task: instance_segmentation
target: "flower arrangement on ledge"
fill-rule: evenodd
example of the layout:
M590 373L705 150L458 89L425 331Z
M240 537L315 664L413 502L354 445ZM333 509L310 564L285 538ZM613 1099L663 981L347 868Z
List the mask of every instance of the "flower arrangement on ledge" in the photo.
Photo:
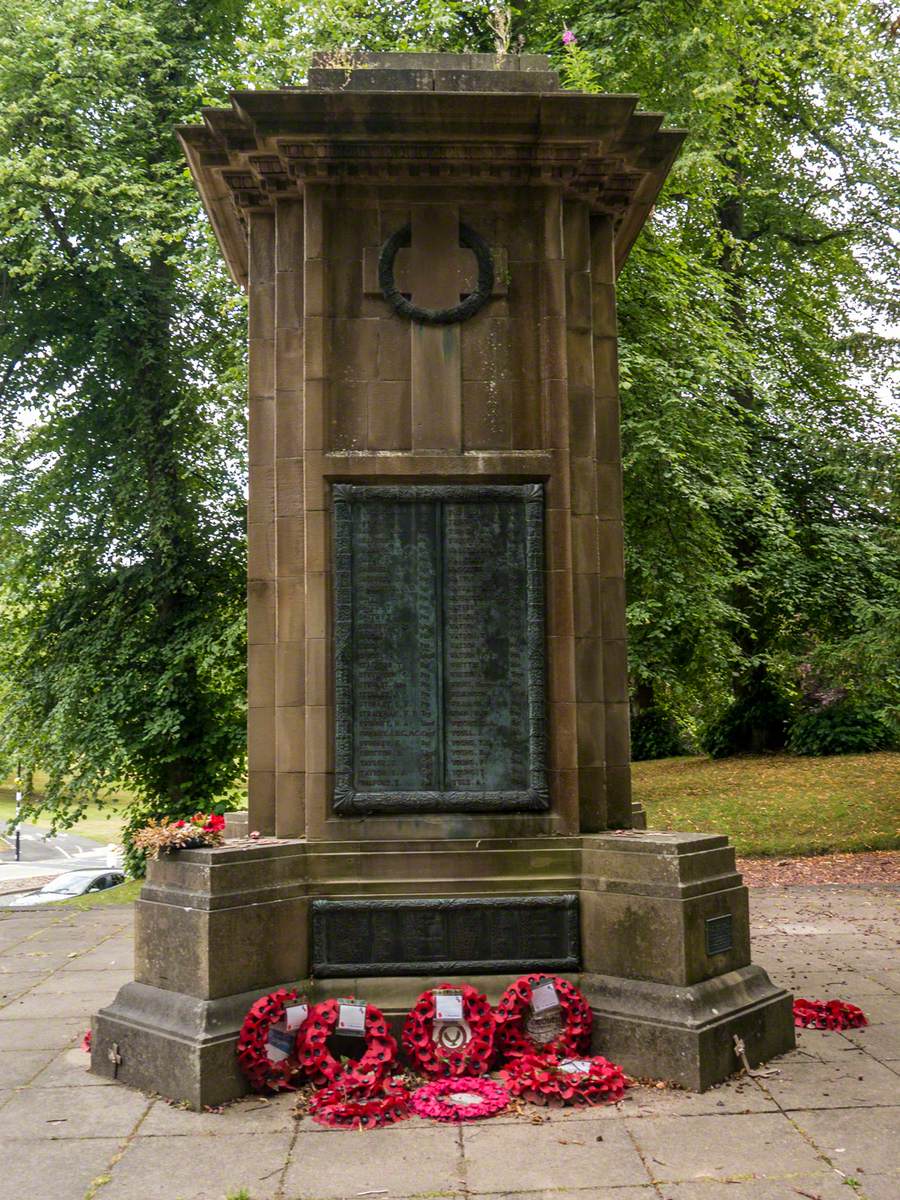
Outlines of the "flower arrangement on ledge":
M133 834L132 843L137 849L144 851L149 859L157 859L160 853L181 849L220 845L224 839L225 819L223 815L198 813L188 819L180 819L176 821L161 821L153 820Z

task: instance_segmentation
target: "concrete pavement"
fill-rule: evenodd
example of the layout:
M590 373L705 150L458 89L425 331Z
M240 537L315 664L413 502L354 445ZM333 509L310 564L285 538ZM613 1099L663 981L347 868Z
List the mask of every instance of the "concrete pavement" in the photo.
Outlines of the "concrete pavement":
M872 1024L846 1034L802 1032L798 1052L774 1064L777 1075L737 1079L701 1096L637 1086L617 1108L552 1111L533 1109L456 1129L416 1120L365 1134L331 1131L292 1116L292 1098L246 1099L220 1113L193 1114L90 1075L79 1042L91 1016L131 975L131 914L128 908L101 908L81 913L63 909L1 914L0 921L0 1137L4 1145L0 1193L7 1200L221 1200L245 1190L250 1200L313 1200L463 1197L475 1200L823 1200L897 1200L900 1194L900 962L897 957L899 888L883 886L757 890L751 894L755 957L778 981L810 998L839 997L861 1005Z

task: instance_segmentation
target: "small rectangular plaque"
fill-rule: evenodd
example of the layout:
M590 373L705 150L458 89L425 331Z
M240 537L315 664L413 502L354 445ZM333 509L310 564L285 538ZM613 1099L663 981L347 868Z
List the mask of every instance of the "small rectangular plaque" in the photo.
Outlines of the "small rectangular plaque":
M706 920L706 951L708 955L713 955L726 952L733 948L732 915L729 913Z
M365 900L315 900L312 905L313 931L313 974L319 977L385 976L448 973L519 973L529 970L580 970L578 899L574 894L547 896Z

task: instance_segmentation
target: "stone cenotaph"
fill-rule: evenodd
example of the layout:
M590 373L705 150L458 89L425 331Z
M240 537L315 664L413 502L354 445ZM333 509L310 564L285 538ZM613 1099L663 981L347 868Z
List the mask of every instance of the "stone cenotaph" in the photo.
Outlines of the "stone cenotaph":
M242 93L178 134L233 279L249 293L249 829L262 837L168 855L151 864L136 910L135 977L94 1020L93 1070L198 1106L220 1103L244 1091L233 1048L245 1011L262 992L294 984L311 999L351 993L379 1006L398 1024L421 990L442 980L473 980L493 999L524 970L563 972L585 992L595 1013L594 1047L636 1074L703 1090L736 1070L735 1034L752 1065L794 1046L790 996L751 963L747 896L725 836L647 831L630 794L621 471L617 374L616 280L684 139L628 96L566 92L541 56L382 54L314 61L307 87Z

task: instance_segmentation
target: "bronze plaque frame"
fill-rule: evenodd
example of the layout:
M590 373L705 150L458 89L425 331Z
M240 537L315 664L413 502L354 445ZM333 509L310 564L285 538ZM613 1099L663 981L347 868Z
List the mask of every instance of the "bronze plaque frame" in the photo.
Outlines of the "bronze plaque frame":
M544 811L550 806L546 764L546 742L543 485L539 483L478 485L367 485L336 483L332 487L334 530L335 780L333 809L340 814L383 814L394 813ZM354 783L354 719L355 709L353 661L354 599L352 505L382 500L397 503L502 501L524 505L525 611L525 645L527 713L527 787L512 790L360 791Z
M379 977L405 975L484 974L520 973L537 970L574 971L581 970L579 903L576 893L518 896L343 900L314 900L312 904L312 975L316 977Z

